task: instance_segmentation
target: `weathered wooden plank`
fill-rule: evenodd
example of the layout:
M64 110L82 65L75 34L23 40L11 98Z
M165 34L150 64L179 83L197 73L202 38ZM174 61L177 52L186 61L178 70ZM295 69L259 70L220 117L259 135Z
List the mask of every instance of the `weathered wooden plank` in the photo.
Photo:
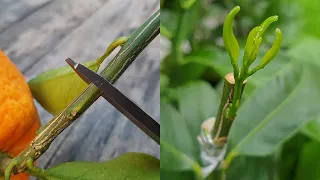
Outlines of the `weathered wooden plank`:
M46 167L63 162L75 160L98 161L107 160L125 152L133 151L144 152L159 157L159 146L150 139L104 100L100 98L81 118L58 137L46 153L38 160L38 165L42 167ZM132 1L128 0L122 0L120 4L119 1L109 1L95 14L79 27L62 39L58 45L39 61L25 72L26 77L29 79L39 72L55 67L65 65L64 58L69 57L81 62L96 58L103 53L106 47L116 38L122 35L128 35L134 29L138 27L154 12L159 8L159 1L155 0ZM121 77L116 85L122 92L135 101L149 114L156 119L159 119L159 39L157 38L138 58ZM39 107L42 120L46 122L51 119L51 115L48 115L43 109Z
M59 44L62 38L71 33L74 29L80 25L100 8L108 0L92 0L88 1L70 0L67 1L63 0L56 0L51 3L43 7L5 31L0 36L0 49L4 50L23 72L27 70L31 66L42 58L46 54Z
M0 3L0 34L17 23L17 22L21 21L38 10L49 4L51 2L53 2L53 0L1 0Z

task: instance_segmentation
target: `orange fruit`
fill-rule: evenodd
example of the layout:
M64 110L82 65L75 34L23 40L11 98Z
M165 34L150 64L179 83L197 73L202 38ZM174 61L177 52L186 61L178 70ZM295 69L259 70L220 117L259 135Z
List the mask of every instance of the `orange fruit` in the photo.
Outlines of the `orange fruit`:
M41 127L40 119L38 113L34 104L33 98L28 85L23 75L19 70L0 49L0 153L3 152L8 154L11 156L16 156L28 146L33 138L36 136L36 131ZM29 177L25 174L20 174L11 177L11 179L19 179L23 180Z

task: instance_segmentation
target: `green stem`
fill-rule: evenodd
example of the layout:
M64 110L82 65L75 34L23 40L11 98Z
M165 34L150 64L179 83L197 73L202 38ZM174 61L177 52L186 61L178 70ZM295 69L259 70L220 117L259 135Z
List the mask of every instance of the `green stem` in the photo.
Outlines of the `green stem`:
M6 168L9 164L12 158L7 154L0 152L0 177L4 176L4 171L5 173Z
M28 169L27 172L31 175L37 177L37 178L46 179L47 175L45 169L42 169L37 167L33 165L34 161L33 159L29 157L27 160L27 165Z
M182 63L183 59L183 52L181 46L186 35L188 27L188 22L187 15L188 9L186 9L180 8L180 12L178 12L178 20L177 27L172 38L172 52L174 60L179 63Z
M215 123L213 129L212 134L214 142L217 146L221 147L226 143L229 131L236 114L232 114L233 109L232 108L237 106L232 105L235 104L240 104L238 103L234 103L234 101L236 101L240 102L241 97L243 89L245 85L246 81L236 80L233 74L234 73L229 73L225 76L224 80L224 84L222 96L218 112L217 114ZM242 83L237 83L239 82L244 82Z
M92 105L99 97L101 92L93 84L89 84L87 88L70 104L59 114L50 121L46 126L35 138L26 149L13 159L17 162L13 171L15 173L23 172L26 168L27 160L30 156L34 160L38 159L49 147L53 140L65 129L70 125ZM122 47L118 53L102 72L99 74L112 83L114 83L145 48L160 32L160 12L159 10L154 14L137 30L133 33Z
M234 94L233 93L232 105L230 106L230 110L228 114L228 117L231 119L235 119L237 111L239 107L242 95L243 90L246 83L246 78L249 76L247 75L248 69L247 64L244 64L238 77L238 78L235 79Z

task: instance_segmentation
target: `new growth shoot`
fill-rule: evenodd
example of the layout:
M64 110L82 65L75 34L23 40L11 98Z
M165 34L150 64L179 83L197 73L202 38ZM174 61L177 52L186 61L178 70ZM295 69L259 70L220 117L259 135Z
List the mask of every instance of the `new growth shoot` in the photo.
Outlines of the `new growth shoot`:
M261 25L256 27L252 29L248 36L245 46L244 50L243 63L241 69L239 69L238 61L240 52L238 42L234 35L232 27L233 21L236 14L240 11L240 7L236 5L227 16L224 23L223 30L223 38L225 45L227 51L230 57L231 63L233 67L234 75L235 82L234 91L232 102L229 107L226 115L228 119L234 119L238 108L239 107L243 82L250 76L257 72L259 70L264 68L267 64L271 62L278 52L280 48L282 40L282 33L278 27L275 31L276 37L272 46L263 57L259 65L255 67L250 69L250 67L256 59L258 54L259 48L263 38L262 37L265 32L270 25L272 23L278 20L278 16L272 16L266 19Z
M233 32L232 25L236 14L240 11L240 7L236 6L230 11L225 20L223 28L223 38L225 46L230 58L233 69L233 73L226 74L222 98L212 133L215 144L219 147L223 146L227 140L228 134L231 127L232 123L236 116L240 103L242 92L246 83L247 78L251 76L259 70L264 68L268 64L269 64L276 55L280 49L282 38L282 33L278 27L275 31L276 36L272 46L263 57L259 65L255 67L250 66L256 61L260 45L263 39L262 36L270 25L274 22L278 20L278 16L272 16L263 21L261 25L253 28L249 34L244 48L243 63L240 70L238 62L240 54L240 50L238 42Z

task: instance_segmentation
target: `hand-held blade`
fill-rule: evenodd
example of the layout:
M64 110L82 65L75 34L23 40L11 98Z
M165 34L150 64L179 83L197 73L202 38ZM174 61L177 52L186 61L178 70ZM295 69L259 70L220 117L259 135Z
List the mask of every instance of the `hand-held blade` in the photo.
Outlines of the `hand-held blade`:
M102 92L102 96L111 104L129 119L137 126L153 139L159 144L160 142L160 125L147 114L132 101L124 95L111 84L106 80L102 77L84 66L80 64L75 62L69 58L66 61L75 71L86 83L92 83L98 87Z

